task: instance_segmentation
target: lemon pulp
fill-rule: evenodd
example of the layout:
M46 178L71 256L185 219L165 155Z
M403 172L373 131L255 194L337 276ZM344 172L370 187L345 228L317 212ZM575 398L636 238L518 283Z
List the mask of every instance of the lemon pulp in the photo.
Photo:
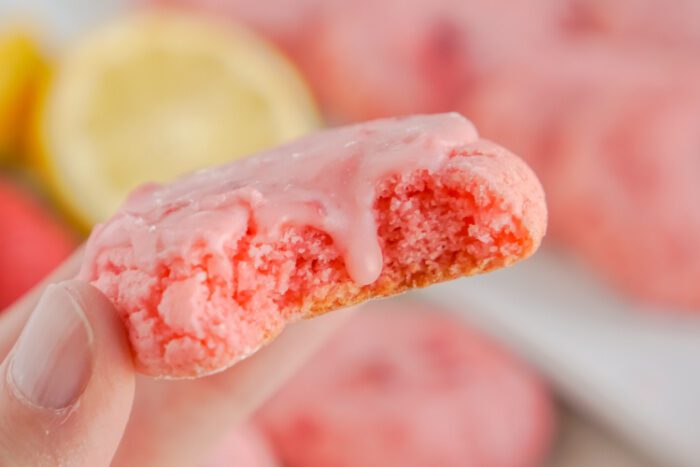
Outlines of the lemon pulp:
M199 18L186 17L173 13L139 15L108 25L80 43L65 57L47 88L37 132L40 143L40 163L62 201L86 225L105 220L116 209L130 190L147 181L168 181L183 173L207 166L223 163L300 136L319 125L315 104L296 70L272 47L245 30Z

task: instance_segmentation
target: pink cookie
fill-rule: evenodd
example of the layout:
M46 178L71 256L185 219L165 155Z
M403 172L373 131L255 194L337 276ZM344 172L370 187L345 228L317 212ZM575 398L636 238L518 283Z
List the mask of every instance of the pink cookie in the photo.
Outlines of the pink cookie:
M507 69L481 84L474 97L463 105L487 138L493 138L514 149L531 165L543 182L550 201L552 237L571 247L601 274L636 297L678 307L700 309L700 293L697 280L700 275L700 258L693 239L700 238L700 212L693 204L700 192L694 177L698 172L700 145L696 124L700 119L700 69L673 56L662 57L649 52L621 46L614 48L593 42L588 44L552 50L547 59Z
M354 121L385 116L453 110L460 97L470 90L474 80L493 64L523 50L537 27L531 23L515 21L515 11L523 6L523 1L509 1L507 9L500 9L506 2L499 0L484 3L458 0L380 0L330 2L315 31L314 41L293 55L311 83L328 115L337 121ZM513 34L502 34L509 29ZM520 35L520 41L515 40L515 35Z
M467 107L486 136L495 138L518 151L536 170L549 194L553 237L571 247L601 274L634 296L662 304L700 310L700 291L697 280L700 275L700 255L694 246L700 235L700 212L693 204L700 196L700 189L694 178L699 169L700 139L695 125L700 119L700 69L691 63L621 47L612 49L598 44L590 44L553 60L553 65L536 64L525 72L517 70L489 83L474 105Z
M256 418L286 465L310 467L381 466L423 467L430 466L527 467L541 465L550 447L553 434L553 406L547 391L538 377L516 358L457 318L441 312L432 305L408 301L374 303L362 310L274 397L265 405Z
M484 137L498 141L511 149L527 161L541 179L549 193L548 181L552 177L562 180L556 173L551 173L554 163L567 154L557 145L563 128L576 114L578 106L584 106L598 95L628 94L627 89L631 86L641 89L655 87L669 82L674 70L685 72L688 68L674 57L665 57L640 49L620 45L613 47L600 41L587 41L582 43L551 47L546 55L535 56L525 61L515 61L501 66L475 84L473 93L462 101L459 107L464 114L470 115Z
M267 440L257 427L249 424L234 428L220 443L216 448L214 452L203 465L203 467L280 467L280 464L276 458Z
M456 113L376 121L319 132L292 143L225 166L197 172L166 186L148 185L134 192L114 218L95 229L89 240L80 277L90 281L111 299L126 323L139 369L147 374L172 377L195 377L224 369L257 350L281 331L285 323L411 288L507 266L534 253L545 233L546 211L542 189L535 176L520 159L496 145L480 139L471 123Z
M76 245L76 240L66 227L62 225L30 194L5 178L0 179L0 311L36 284L72 252Z
M554 175L548 183L552 200L552 216L558 236L571 245L603 274L632 294L655 302L700 311L700 208L700 185L697 180L700 173L700 92L695 81L672 80L661 86L636 86L633 81L628 82L625 91L603 92L593 96L570 116L560 138L560 151L563 155L552 168Z

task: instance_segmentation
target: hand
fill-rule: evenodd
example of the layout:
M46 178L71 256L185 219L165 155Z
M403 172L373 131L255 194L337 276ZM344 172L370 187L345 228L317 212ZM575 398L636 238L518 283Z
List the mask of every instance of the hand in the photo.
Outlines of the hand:
M317 347L348 316L348 312L336 312L331 315L292 325L273 343L250 358L219 374L197 380L175 381L155 380L135 374L123 325L108 300L88 284L66 278L75 277L82 255L78 252L51 277L52 286L41 286L0 316L0 438L0 466L105 466L110 465L197 466L227 430L246 419Z

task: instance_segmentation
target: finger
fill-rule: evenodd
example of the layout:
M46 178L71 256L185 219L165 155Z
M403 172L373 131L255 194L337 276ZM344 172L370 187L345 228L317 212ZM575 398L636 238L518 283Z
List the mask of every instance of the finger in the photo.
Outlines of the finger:
M134 371L123 327L110 303L97 290L82 282L71 281L49 286L43 293L12 350L0 367L0 466L94 466L109 465L127 422L134 396Z
M343 310L292 325L273 342L250 358L219 374L196 380L182 381L158 381L142 377L137 381L137 397L129 427L120 447L113 465L128 466L141 464L152 466L186 466L197 465L231 427L245 420L290 376L300 367L337 328L349 318L353 310Z
M43 281L9 307L0 313L0 359L4 359L19 335L38 300L41 293L48 284L59 282L65 280L74 278L77 274L79 270L83 255L83 248L80 247L63 263Z

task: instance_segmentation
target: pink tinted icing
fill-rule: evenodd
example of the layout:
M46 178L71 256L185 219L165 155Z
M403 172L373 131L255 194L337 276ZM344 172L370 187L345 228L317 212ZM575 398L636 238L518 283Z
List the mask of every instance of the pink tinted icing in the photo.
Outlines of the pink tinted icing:
M222 271L227 268L223 242L240 239L252 228L257 235L273 240L283 225L309 225L327 232L343 256L348 273L356 283L363 285L376 281L382 269L383 263L372 206L378 182L388 176L423 169L436 172L447 160L453 148L478 141L478 135L473 125L457 113L382 120L329 130L259 154L244 160L190 174L169 185L145 185L133 193L113 219L96 228L88 243L85 260L80 277L90 280L95 278L95 258L101 250L130 244L139 268L153 272L158 264L182 255L195 243L204 243L211 252L220 253Z

